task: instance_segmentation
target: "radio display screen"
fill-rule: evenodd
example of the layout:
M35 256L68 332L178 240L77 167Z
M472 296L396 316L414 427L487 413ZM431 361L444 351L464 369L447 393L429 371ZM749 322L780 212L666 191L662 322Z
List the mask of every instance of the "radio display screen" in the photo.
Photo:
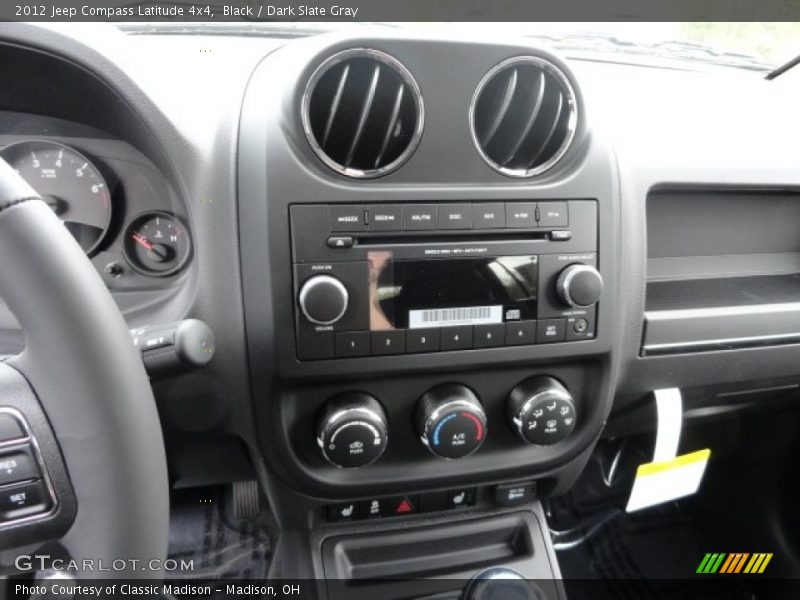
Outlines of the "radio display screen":
M536 318L538 283L538 257L534 255L466 258L448 258L405 260L394 260L392 251L373 251L368 253L369 273L370 329L374 331L394 329L407 329L500 323L519 320L532 320Z

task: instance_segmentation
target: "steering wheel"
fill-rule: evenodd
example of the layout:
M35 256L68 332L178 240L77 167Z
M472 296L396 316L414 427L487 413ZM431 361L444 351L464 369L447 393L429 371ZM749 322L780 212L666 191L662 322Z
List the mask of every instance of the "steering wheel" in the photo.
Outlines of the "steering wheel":
M57 217L20 176L0 158L0 294L21 324L25 338L25 351L0 364L0 564L6 570L15 566L12 558L22 551L32 554L46 542L53 542L79 565L78 578L157 576L166 556L169 521L168 481L163 437L153 395L140 356L132 344L126 323L98 273Z

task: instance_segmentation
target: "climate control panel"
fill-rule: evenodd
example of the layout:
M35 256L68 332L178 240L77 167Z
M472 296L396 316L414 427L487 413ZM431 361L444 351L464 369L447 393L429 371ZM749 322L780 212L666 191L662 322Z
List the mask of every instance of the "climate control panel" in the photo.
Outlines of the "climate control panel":
M444 383L432 387L417 400L413 414L413 427L420 442L433 456L447 460L466 458L479 450L490 434L490 426L486 411L478 395L467 386L457 383ZM356 468L368 466L379 459L388 446L390 424L385 410L377 398L364 392L346 392L329 399L318 414L316 425L317 444L325 460L338 468ZM521 442L533 446L549 446L564 441L575 430L577 418L575 400L564 384L554 377L542 375L526 379L510 391L505 403L507 422L494 424L516 434ZM408 427L407 421L394 423L395 427Z

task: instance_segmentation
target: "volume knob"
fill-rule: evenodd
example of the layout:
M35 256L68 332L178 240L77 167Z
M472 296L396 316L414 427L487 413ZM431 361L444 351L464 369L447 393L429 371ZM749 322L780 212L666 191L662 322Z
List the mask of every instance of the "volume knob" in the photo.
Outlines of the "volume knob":
M603 280L601 275L594 267L584 264L574 264L565 268L559 275L556 285L557 294L563 303L572 308L586 308L591 306L599 300L603 286Z
M305 317L313 323L324 325L330 325L340 320L347 310L349 298L347 290L339 280L329 275L316 275L305 281L300 290L298 301L300 308Z

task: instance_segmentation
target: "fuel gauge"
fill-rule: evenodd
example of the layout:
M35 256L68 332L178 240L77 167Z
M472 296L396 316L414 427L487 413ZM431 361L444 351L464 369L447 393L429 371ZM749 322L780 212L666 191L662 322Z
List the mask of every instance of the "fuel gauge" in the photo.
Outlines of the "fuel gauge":
M142 274L161 277L171 275L179 271L186 263L191 255L192 245L190 236L187 229L174 215L165 212L155 211L142 214L129 225L125 237L125 255L132 267Z

